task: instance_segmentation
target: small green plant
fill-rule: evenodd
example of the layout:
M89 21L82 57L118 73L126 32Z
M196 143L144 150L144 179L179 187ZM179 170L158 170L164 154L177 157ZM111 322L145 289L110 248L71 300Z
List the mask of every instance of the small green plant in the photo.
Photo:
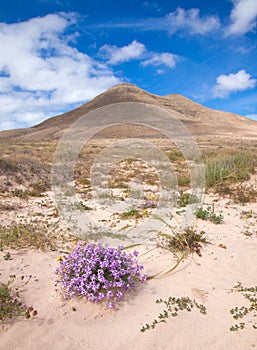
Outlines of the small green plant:
M247 203L252 202L256 203L257 193L257 191L254 185L240 184L230 190L229 194L229 198L233 200L236 203Z
M91 184L91 183L90 179L89 179L85 177L80 177L79 179L79 183L84 186L90 186Z
M203 304L199 304L194 300L192 300L188 297L174 298L176 297L169 297L167 301L161 299L157 299L156 302L158 304L165 304L165 308L151 324L146 323L141 329L141 332L145 332L147 330L154 329L158 323L166 323L166 320L169 316L176 317L180 311L187 310L185 311L191 312L194 307L196 307L200 312L201 313L205 315L206 313L206 308Z
M138 219L143 217L143 214L139 211L141 210L134 208L130 208L132 209L129 209L120 214L120 218L124 220L129 219L133 219L131 218Z
M80 202L76 202L71 205L71 209L77 209L81 211L88 211L93 210L92 208L86 205L81 201Z
M184 158L184 157L181 151L179 150L172 150L174 151L170 152L167 154L169 159L172 161L179 161L177 160L181 161L182 160L183 162Z
M188 187L190 184L190 177L188 175L182 174L178 174L178 185L182 187Z
M5 261L10 260L11 260L11 256L10 252L8 252L3 256L4 260L7 260Z
M177 200L177 205L180 207L186 207L186 205L196 203L198 202L198 200L196 196L189 193L184 193L186 192L181 191L179 196Z
M240 217L241 219L245 218L243 219L247 219L246 220L254 217L254 213L253 210L247 210L249 211L245 210L247 211L242 211Z
M245 327L245 323L243 322L242 321L239 325L237 324L233 326L231 326L230 331L238 331L240 329L244 329Z
M197 208L195 213L196 217L201 219L204 220L208 220L216 224L221 224L224 218L222 214L221 213L218 215L214 212L214 208L210 206L209 205L206 209L202 209L204 208L202 207Z
M250 307L244 307L246 306L232 308L230 311L231 314L235 320L238 320L243 318L247 315L251 313L253 314L253 317L257 317L257 286L253 287L243 287L241 283L239 281L237 285L233 287L232 291L236 291L242 293L242 294L246 300L247 299L250 303ZM240 329L244 329L245 327L245 322L241 322L230 327L230 331L237 331ZM256 322L252 324L252 328L257 329L257 322ZM250 320L249 323L251 322L252 323Z
M30 189L28 191L29 196L36 197L40 197L44 195L42 194L48 190L49 190L49 185L44 181L38 181L40 182L33 183L30 185Z
M16 287L14 292L11 286L14 281L16 277L15 275L11 275L7 283L0 282L0 321L3 322L7 319L10 319L17 316L24 316L27 320L32 316L37 316L37 311L32 306L28 307L22 303L19 299L20 295ZM24 284L23 282L23 286L28 283L31 277L31 275ZM24 280L24 276L22 276L21 280Z

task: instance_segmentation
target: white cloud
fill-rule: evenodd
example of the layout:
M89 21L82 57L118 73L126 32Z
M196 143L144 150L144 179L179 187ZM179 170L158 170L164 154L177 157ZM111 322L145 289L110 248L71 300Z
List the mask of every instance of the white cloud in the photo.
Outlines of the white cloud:
M111 64L118 64L124 62L129 61L132 59L134 59L142 57L142 55L146 50L145 45L141 43L136 40L133 40L129 45L121 47L117 47L116 45L103 45L100 49L100 51L107 60L108 58L108 63Z
M76 21L75 14L50 14L44 17L33 18L27 21L13 24L0 23L0 111L1 121L0 128L32 125L39 122L72 106L82 103L92 98L114 84L120 82L110 69L94 60L86 54L77 50L71 43L75 36L67 33L70 25Z
M25 127L34 125L50 117L61 113L91 99L113 85L122 82L114 74L110 66L131 60L138 60L143 61L142 65L152 65L158 67L158 73L163 73L163 67L174 68L178 56L168 53L155 53L147 50L145 45L135 40L123 47L108 45L102 46L99 51L101 62L94 59L75 47L77 33L72 31L71 25L76 23L76 15L72 13L59 13L31 19L27 21L12 24L0 23L0 129L5 129L11 127Z
M257 1L255 0L230 0L233 4L234 5L230 15L231 24L230 25L227 29L227 35L234 34L243 34L247 32L252 31L255 27L256 29L257 6Z
M105 45L100 48L99 51L103 58L103 59L107 60L107 64L113 65L118 64L129 61L133 59L141 60L141 65L146 66L150 65L158 67L159 66L164 66L170 68L174 68L179 57L179 56L167 52L159 53L154 53L146 49L145 45L135 40L129 44L123 47L119 47L112 45ZM166 71L162 69L158 69L157 72L158 74L162 74Z
M256 87L255 86L257 81L256 79L252 79L250 74L248 74L245 70L241 70L234 74L225 75L221 75L216 78L216 85L213 89L213 90L214 97L227 98L231 92L232 93L242 91Z
M168 30L171 35L177 31L184 30L188 31L190 35L197 34L204 35L214 30L218 29L220 25L220 21L218 17L213 15L210 16L200 17L200 9L194 8L187 10L181 8L177 8L176 11L170 13L166 16L166 20L168 25Z
M174 68L176 64L176 60L178 59L178 56L170 53L164 52L163 53L157 54L153 54L153 56L149 59L146 60L141 63L144 66L151 65L158 66L163 65L169 68Z
M95 28L130 28L135 30L148 31L165 31L171 34L178 32L184 32L190 35L206 35L213 31L220 29L220 20L218 16L214 15L201 16L199 8L194 8L186 10L182 8L178 7L174 12L171 12L166 15L162 17L154 17L142 19L135 22L131 21L117 23L113 22L103 23L96 25Z

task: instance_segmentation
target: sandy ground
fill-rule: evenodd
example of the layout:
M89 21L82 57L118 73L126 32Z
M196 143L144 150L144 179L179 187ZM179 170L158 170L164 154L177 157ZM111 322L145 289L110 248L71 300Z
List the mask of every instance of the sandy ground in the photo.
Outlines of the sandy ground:
M245 287L257 286L257 204L236 205L225 199L216 200L216 196L206 196L204 202L208 205L215 202L215 211L224 213L224 222L219 225L198 219L195 223L196 230L204 230L211 244L204 246L201 257L195 254L189 257L172 273L154 278L121 301L115 310L108 310L104 304L96 305L81 299L65 301L62 300L59 288L55 286L56 276L53 271L58 265L57 259L60 251L42 252L31 250L11 251L7 249L0 253L0 263L1 280L6 281L9 275L15 273L17 277L32 275L32 279L23 289L21 296L26 305L31 305L38 310L38 315L30 320L19 318L6 323L0 330L0 349L13 350L38 349L42 350L55 349L92 349L96 350L111 349L164 349L171 350L232 349L236 350L257 348L257 332L250 323L256 321L250 313L245 329L232 333L229 328L236 323L229 310L236 306L249 306L249 302L238 292L230 292L239 280ZM154 302L159 298L166 299L170 296L180 297L187 296L206 306L207 314L203 315L195 308L190 312L183 311L176 317L169 317L166 324L158 324L155 329L141 333L140 329L146 323L150 323L164 310L163 306ZM147 254L139 256L139 261L145 266L145 273L152 274L172 265L173 259L171 252L154 250ZM6 251L10 251L12 260L4 260L3 257Z

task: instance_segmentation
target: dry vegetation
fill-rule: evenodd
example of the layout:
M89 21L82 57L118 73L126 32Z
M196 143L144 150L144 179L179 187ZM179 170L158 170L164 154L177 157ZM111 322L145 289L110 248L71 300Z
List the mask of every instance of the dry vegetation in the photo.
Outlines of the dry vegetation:
M214 191L224 196L229 196L233 199L243 202L252 201L256 194L253 186L244 184L256 170L257 164L257 157L254 143L243 143L239 142L231 143L218 140L207 145L200 141L199 144L205 166L206 191ZM0 190L1 196L14 196L24 198L31 196L40 196L51 187L50 178L51 166L56 146L56 141L35 143L0 144L1 155L0 162L0 173L1 183ZM116 164L110 173L109 184L110 188L126 188L129 181L144 182L149 185L159 185L159 179L154 169L142 161L131 159L128 154L128 158ZM92 140L79 154L75 171L75 181L79 187L90 187L90 169L96 157L111 141L102 140ZM187 189L190 185L188 168L183 155L176 147L165 140L151 140L165 152L175 168L178 184L183 189ZM248 193L249 198L245 197L244 192Z
M7 261L11 256L8 250L29 248L43 250L69 249L76 244L78 237L73 235L70 230L62 226L58 217L58 211L54 204L48 200L47 191L51 190L50 175L52 162L57 142L23 143L15 144L1 144L0 173L1 182L0 193L0 213L3 219L0 225L0 249L6 251L5 257ZM222 197L226 197L236 203L256 202L257 194L256 183L249 182L251 176L256 173L257 163L257 158L254 145L244 145L240 142L240 148L226 143L221 147L219 142L206 145L199 143L205 167L206 191L216 193ZM156 188L154 201L158 201L159 195L158 191L159 179L154 168L142 161L128 158L116 163L109 175L109 189L120 189L124 196L116 199L126 200L130 190L129 183L133 182ZM99 152L111 142L101 139L90 142L80 153L76 164L75 175L76 190L85 200L90 198L90 169ZM183 209L189 203L193 203L193 199L186 191L190 186L188 167L183 155L176 147L166 140L151 140L165 152L172 163L177 175L180 194L177 204L178 208ZM165 244L173 253L177 249L186 249L191 252L195 252L200 255L201 243L206 242L199 233L190 229L180 236L169 237L164 233L161 239L169 240ZM151 214L153 203L147 199L145 207L128 209L116 217L117 222L134 219L135 221L142 220ZM197 218L221 222L223 217L200 207ZM23 214L25 209L34 205L34 211ZM45 205L40 202L35 202L37 197L45 198ZM81 209L86 210L92 209L81 202ZM2 284L3 293L8 291L7 285Z

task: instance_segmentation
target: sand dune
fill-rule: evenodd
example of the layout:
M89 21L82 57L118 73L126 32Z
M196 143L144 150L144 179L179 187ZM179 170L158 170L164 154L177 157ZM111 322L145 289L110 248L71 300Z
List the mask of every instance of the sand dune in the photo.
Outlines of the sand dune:
M1 253L1 279L7 278L9 274L15 273L17 277L23 275L32 275L33 277L22 293L22 299L29 305L33 305L38 311L38 315L30 320L18 319L6 324L0 332L1 348L22 350L34 348L45 350L50 348L61 349L172 349L180 350L205 349L250 349L256 346L256 332L249 322L245 329L232 333L229 328L236 323L229 311L232 307L246 305L247 301L237 292L231 292L232 287L239 281L245 286L256 286L257 244L257 229L256 220L252 218L242 221L242 212L251 211L256 219L257 212L257 203L242 206L233 204L224 199L216 202L214 196L205 196L205 204L215 203L215 210L223 212L224 222L218 225L198 219L195 224L198 230L204 230L208 239L211 243L205 246L200 257L195 254L187 258L173 273L147 281L143 287L128 295L119 304L116 310L108 310L104 304L98 305L75 299L67 301L62 300L59 288L55 286L56 276L53 272L57 265L58 251L45 253L33 250L23 251L11 251L12 260L3 261L4 252ZM166 324L158 324L155 329L141 333L140 329L146 322L151 323L163 309L162 305L154 303L157 298L166 299L170 296L180 297L187 296L206 306L207 314L203 316L196 308L189 312L183 311L176 317L169 317ZM170 265L173 258L171 253L157 249L146 255L139 256L139 260L144 265L146 274L157 272ZM243 235L248 226L255 234L249 236ZM247 319L251 322L256 321L251 316ZM141 253L146 248L140 247Z

